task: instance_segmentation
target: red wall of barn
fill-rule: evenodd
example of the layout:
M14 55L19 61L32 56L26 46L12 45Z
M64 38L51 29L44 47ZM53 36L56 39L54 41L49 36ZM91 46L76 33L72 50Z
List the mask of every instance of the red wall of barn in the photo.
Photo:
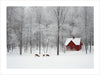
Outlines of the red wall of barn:
M81 45L82 45L80 41L80 45L75 45L72 41L66 46L67 50L69 46L71 50L73 50L73 46L77 52L79 50L81 49Z

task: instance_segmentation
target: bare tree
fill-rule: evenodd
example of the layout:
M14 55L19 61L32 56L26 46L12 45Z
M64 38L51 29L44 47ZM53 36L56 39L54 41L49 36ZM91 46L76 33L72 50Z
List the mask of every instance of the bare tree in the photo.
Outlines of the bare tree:
M88 46L87 37L87 7L84 7L85 15L85 45L86 55L87 53Z
M10 44L11 38L10 40L11 37L12 28L11 30L12 26L11 28L12 25L12 15L11 17L12 13L12 10L9 6L7 9L7 51L8 53L11 47L11 42Z
M22 51L23 41L23 34L24 20L24 7L13 7L15 8L15 12L12 13L16 13L13 15L17 15L15 17L15 22L14 20L15 24L13 27L15 33L19 42L19 46L20 50L19 51L20 55L22 55Z
M23 36L22 37L23 33L23 29L24 19L24 7L22 7L21 10L22 10L21 15L22 13L21 17L21 21L20 28L20 55L22 55L22 45L23 47L22 43L23 39L22 40Z
M30 9L30 52L32 55L32 30L33 20L33 16L32 12L33 8L31 6Z
M21 56L22 54L22 31L23 25L24 15L22 14L24 11L23 7L19 8L15 7L8 7L7 9L10 11L9 15L10 13L9 17L10 17L7 22L11 23L9 24L10 26L11 32L7 34L10 34L11 35L10 40L12 41L9 41L12 42L12 46L11 44L12 48L12 52L15 45L16 43L17 45L19 41L19 44L20 50L19 51ZM6 37L9 38L9 37L10 36ZM11 10L9 10L9 9L10 9ZM8 18L8 15L7 16ZM9 20L10 20L10 21L9 22ZM18 41L18 42L17 43L17 41ZM8 42L8 43L9 43L9 42Z
M89 41L90 49L90 54L91 52L92 47L91 49L92 46L93 34L93 25L94 27L93 22L94 24L93 17L93 7L88 7L88 11L89 9L88 14L88 29Z
M38 37L39 41L38 39L39 44L38 42L39 46L39 54L41 54L41 27L42 19L42 15L41 8L35 8L37 9L36 12L36 22L38 23L39 27L39 35Z
M66 16L66 12L64 11L66 11L64 7L56 7L53 9L54 15L55 19L56 17L57 28L58 26L57 30L58 28L57 35L57 55L59 55L59 38L60 26L64 23Z

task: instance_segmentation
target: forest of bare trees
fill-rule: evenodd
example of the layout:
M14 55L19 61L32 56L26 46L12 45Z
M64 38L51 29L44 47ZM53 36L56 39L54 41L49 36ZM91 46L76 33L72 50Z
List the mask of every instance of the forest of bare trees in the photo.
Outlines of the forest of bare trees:
M33 48L36 48L38 51L40 55L41 53L41 48L46 49L46 53L48 51L49 47L56 47L57 53L58 56L61 49L64 53L65 51L65 47L64 45L66 38L70 38L74 36L76 37L80 37L82 40L82 45L86 46L85 47L86 54L87 54L88 46L89 48L91 53L91 46L94 45L94 25L94 20L93 22L94 17L93 17L94 12L93 7L63 7L57 6L59 7L7 7L7 52L12 51L17 47L20 49L18 49L21 56L23 52L22 52L24 49L24 52L30 51L31 55L33 52Z

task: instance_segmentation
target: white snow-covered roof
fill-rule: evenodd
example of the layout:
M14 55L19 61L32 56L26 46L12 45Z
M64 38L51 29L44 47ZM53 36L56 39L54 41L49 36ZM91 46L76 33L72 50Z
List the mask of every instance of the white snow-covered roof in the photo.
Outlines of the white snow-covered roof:
M75 43L73 44L80 45L81 38L67 38L65 44L66 45L67 45L71 42L69 41L73 41Z

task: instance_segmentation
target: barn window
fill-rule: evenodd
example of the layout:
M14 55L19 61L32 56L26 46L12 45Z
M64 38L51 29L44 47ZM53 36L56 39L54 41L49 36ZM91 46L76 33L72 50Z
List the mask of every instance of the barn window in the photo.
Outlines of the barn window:
M68 46L68 49L70 49L70 46Z
M73 45L73 49L75 49L75 47Z

